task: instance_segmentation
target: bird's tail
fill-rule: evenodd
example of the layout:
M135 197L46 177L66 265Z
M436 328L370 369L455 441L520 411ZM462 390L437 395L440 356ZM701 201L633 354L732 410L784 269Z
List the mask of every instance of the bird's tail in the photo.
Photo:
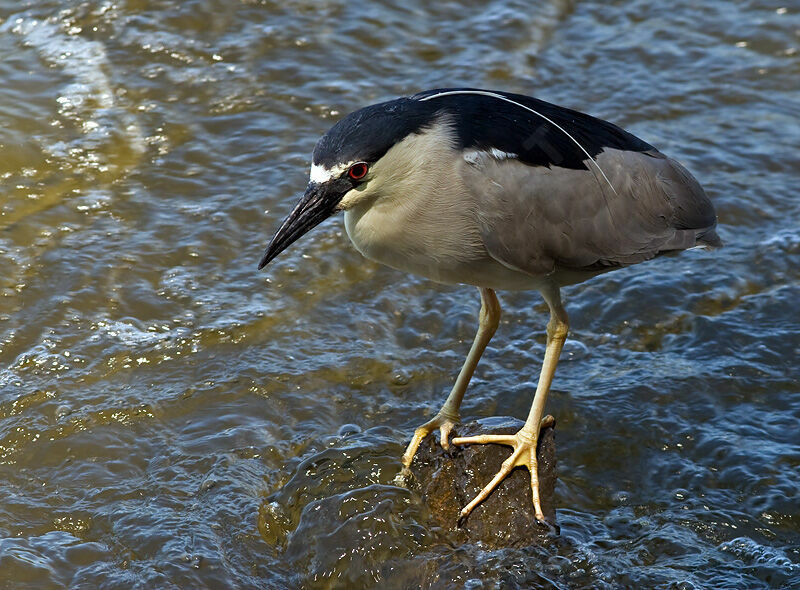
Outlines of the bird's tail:
M701 247L710 249L714 249L723 247L723 243L716 231L716 226L712 226L712 227L702 230L697 234L695 247Z

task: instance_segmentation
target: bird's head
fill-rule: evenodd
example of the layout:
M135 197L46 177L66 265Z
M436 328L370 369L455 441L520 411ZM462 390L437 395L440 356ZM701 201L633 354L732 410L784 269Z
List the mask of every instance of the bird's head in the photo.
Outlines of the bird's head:
M411 172L409 165L402 165L412 151L392 149L404 143L405 139L417 134L436 120L437 113L425 103L404 98L363 108L343 118L319 139L313 152L309 183L304 194L281 224L267 247L259 265L260 270L296 240L336 212L345 210L375 198L381 192L380 187L396 182Z

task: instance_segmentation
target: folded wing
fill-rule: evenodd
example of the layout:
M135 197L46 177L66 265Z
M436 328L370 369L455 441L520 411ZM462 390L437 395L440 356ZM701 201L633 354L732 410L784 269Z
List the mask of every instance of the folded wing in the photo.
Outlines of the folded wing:
M474 190L481 214L479 222L484 243L490 255L507 266L535 275L547 274L560 269L600 271L637 263L670 251L681 250L697 245L720 246L721 242L715 231L716 218L713 206L700 185L683 166L654 149L642 151L606 148L595 156L596 167L591 165L581 169L527 165L514 159L498 158L489 151L468 158L462 170L466 185Z

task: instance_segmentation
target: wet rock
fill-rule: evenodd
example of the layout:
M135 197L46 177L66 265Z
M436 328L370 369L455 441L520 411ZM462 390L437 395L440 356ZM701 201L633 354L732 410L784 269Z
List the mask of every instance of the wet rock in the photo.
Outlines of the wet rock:
M550 527L537 523L531 497L530 476L525 468L517 468L474 510L461 526L457 526L460 510L492 479L511 452L511 447L495 444L459 446L452 445L449 453L444 451L433 436L428 436L420 447L412 465L414 480L431 512L434 520L453 535L458 542L481 542L491 548L528 546L542 543L545 538L557 530L554 503L554 490L557 477L556 468L554 427L542 429L539 440L538 453L542 508ZM482 434L513 434L523 426L523 422L514 418L496 417L483 419L459 425L452 436L470 436Z

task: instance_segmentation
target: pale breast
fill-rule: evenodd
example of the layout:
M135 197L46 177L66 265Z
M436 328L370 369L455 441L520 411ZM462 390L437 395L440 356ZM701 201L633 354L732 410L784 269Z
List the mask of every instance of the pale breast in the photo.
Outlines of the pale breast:
M429 207L424 214L407 209L374 205L370 207L358 207L345 211L345 229L356 249L367 258L399 270L425 277L440 283L461 284L512 290L540 288L541 277L533 277L521 271L502 264L489 255L481 239L476 222L462 209L457 212L451 208Z

